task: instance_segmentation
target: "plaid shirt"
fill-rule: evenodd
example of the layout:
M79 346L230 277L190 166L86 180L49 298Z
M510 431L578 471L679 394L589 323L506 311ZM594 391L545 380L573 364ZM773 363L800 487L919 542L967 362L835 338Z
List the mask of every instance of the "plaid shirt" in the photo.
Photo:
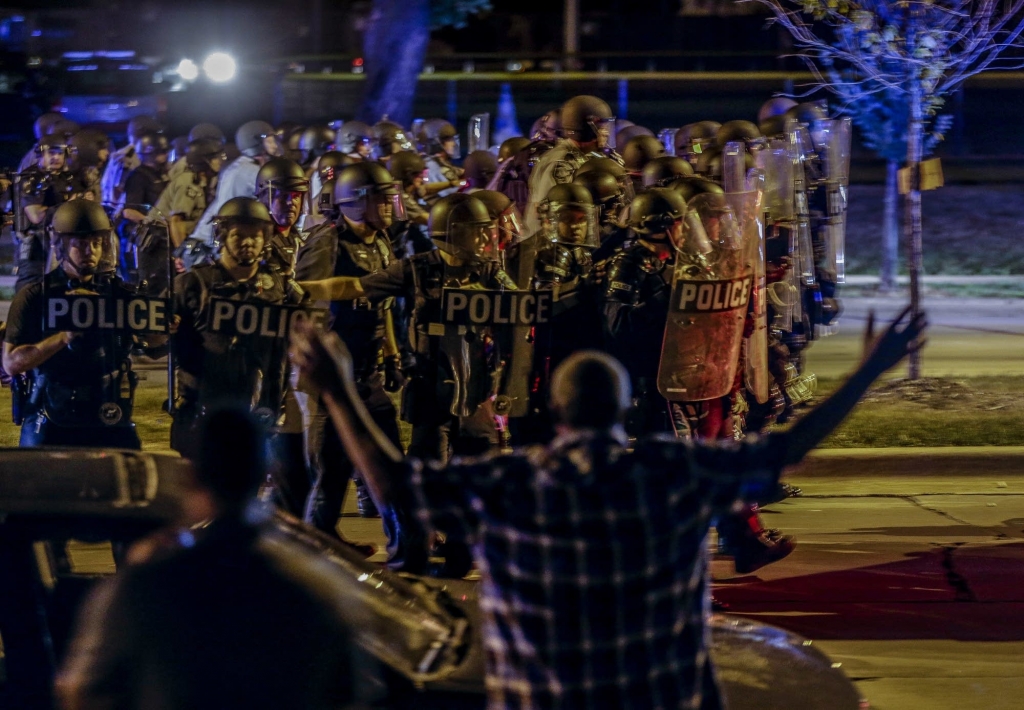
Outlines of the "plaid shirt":
M481 596L489 710L527 708L665 708L700 708L705 684L711 678L705 622L708 606L706 534L713 518L756 489L775 484L783 463L782 439L772 436L740 442L693 443L658 437L640 441L632 452L614 436L581 433L557 438L549 447L533 447L507 455L455 461L445 468L412 461L409 491L420 518L428 525L465 538L472 545L482 578Z

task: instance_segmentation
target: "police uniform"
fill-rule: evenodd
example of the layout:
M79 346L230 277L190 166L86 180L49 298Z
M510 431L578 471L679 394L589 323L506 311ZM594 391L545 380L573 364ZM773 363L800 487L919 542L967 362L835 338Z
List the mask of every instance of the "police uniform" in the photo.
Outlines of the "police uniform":
M656 383L668 311L672 274L671 267L642 245L635 242L613 256L607 263L605 280L600 299L600 307L607 350L625 366L633 384L634 407L630 433L635 434L672 430L666 401L657 391Z
M102 202L109 204L119 204L122 200L126 179L129 173L142 164L133 145L129 144L114 152L111 156L101 179Z
M235 197L254 197L256 190L256 181L260 166L256 158L245 155L241 155L221 170L218 180L216 198L208 207L194 231L191 237L207 244L213 244L213 221L221 207L229 200Z
M35 165L20 174L20 182L14 189L18 190L18 208L21 213L17 216L24 226L18 238L16 291L20 291L26 285L40 282L45 274L50 247L48 228L54 210L69 199L75 192L76 182L72 173L66 170L51 173ZM47 207L46 218L39 224L30 224L25 213L25 208L33 205Z
M393 304L393 297L374 301L364 298L353 301L336 301L331 303L332 330L345 342L352 356L357 389L372 419L397 447L401 448L396 409L384 387L384 377L381 366L383 347L386 335L385 321ZM396 262L386 235L378 232L368 243L346 227L330 222L313 229L299 253L295 272L301 280L315 280L335 276L362 277L381 272ZM352 464L345 453L336 431L328 424L319 443L318 479L307 509L307 517L320 529L329 532L334 530L353 471ZM424 572L426 564L426 544L418 525L406 521L400 512L390 508L380 511L388 543L389 566L407 571Z
M186 169L173 176L168 175L169 181L147 216L154 219L160 218L167 219L176 215L180 216L185 224L187 234L192 232L210 201L210 180L204 186L196 172Z
M85 332L33 370L27 378L28 386L22 409L23 421L20 446L57 445L141 449L141 444L131 420L137 377L132 370L129 355L137 340L129 332ZM117 278L102 280L98 277L89 283L78 283L60 267L45 275L41 283L32 284L16 294L10 310L5 341L13 347L38 343L55 333L44 330L45 303L48 297L74 292L128 297L135 292Z
M171 341L177 368L178 400L171 436L171 447L187 456L191 454L199 418L213 406L231 403L248 407L269 424L276 424L282 414L287 366L285 339L253 336L230 335L211 332L211 300L215 298L269 305L284 305L286 301L285 283L281 276L261 264L254 278L236 282L221 264L196 266L192 271L178 276L174 284L174 314L182 319Z

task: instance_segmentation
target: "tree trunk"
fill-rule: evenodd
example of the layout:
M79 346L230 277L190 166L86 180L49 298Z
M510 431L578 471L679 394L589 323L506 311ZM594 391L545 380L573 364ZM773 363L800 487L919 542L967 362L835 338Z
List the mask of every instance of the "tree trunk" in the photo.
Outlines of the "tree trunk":
M897 160L889 159L887 165L884 201L882 255L880 274L880 291L884 293L890 292L896 288L898 265L899 224L897 208L899 199L897 178L899 165Z
M917 83L910 92L910 111L907 140L907 167L909 171L909 193L905 202L904 234L908 252L908 267L910 278L910 294L912 311L915 316L921 310L920 281L923 272L922 239L922 216L919 168L922 152L922 132L923 124L921 87ZM908 378L914 380L921 378L921 353L918 351L910 355Z
M419 75L422 70L430 34L430 0L374 0L364 36L364 56L366 79L362 106L358 118L371 125L385 116L407 128L412 120L414 99Z

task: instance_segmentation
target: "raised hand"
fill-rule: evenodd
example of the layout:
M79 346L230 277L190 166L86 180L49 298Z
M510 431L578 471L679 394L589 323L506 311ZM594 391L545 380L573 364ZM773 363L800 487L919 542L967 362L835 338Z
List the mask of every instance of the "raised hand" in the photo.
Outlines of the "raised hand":
M319 334L311 323L304 321L299 321L292 330L289 356L303 378L321 390L336 392L354 382L352 357L346 346L335 333Z
M873 337L874 321L874 313L869 314L868 329L865 336L865 349L864 366L871 367L878 375L895 366L906 356L921 349L927 341L920 337L928 325L924 312L912 315L912 306L907 306L878 338Z

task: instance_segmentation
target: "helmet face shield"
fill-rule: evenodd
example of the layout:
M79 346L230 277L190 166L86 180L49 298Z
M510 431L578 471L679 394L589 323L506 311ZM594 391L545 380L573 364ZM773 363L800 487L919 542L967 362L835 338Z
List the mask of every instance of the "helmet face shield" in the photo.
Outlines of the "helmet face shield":
M400 192L396 186L392 189L381 191L374 191L367 194L365 198L365 221L375 228L380 230L389 228L394 222L402 222L407 221L404 205Z
M499 215L496 221L496 226L499 248L504 249L521 241L523 237L523 220L515 203L512 203Z
M584 246L594 248L600 245L597 224L597 209L594 205L569 202L548 202L545 211L545 218L554 241L567 246Z
M708 243L711 247L721 250L738 250L742 243L742 235L739 221L724 195L705 193L693 198L690 203L691 212L697 215L704 229Z
M484 223L478 222L461 222L449 225L446 238L442 250L469 264L490 263L497 263L499 259L498 231L493 222Z
M616 132L615 128L617 120L613 117L608 118L590 117L588 123L597 139L599 147L614 149L616 148Z
M461 137L458 133L451 137L446 137L441 139L441 144L442 148L448 157L454 159L462 158Z
M704 256L712 252L712 246L700 217L695 210L689 210L680 222L678 229L670 230L670 238L679 253L688 257Z

